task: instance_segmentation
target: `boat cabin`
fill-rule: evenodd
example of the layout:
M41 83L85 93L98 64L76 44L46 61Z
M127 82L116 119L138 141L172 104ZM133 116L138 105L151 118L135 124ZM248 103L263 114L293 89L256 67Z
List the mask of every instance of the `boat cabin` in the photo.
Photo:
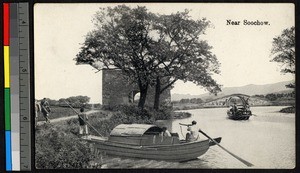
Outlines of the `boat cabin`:
M163 129L155 125L145 124L121 124L117 126L112 130L108 139L108 142L111 142L123 144L141 146L149 146L166 145L179 144L180 142L178 135L166 136L162 136Z
M230 96L230 97L227 101L227 105L230 106L232 106L227 110L227 114L230 119L239 120L248 120L251 115L252 115L248 101L250 97L251 96L239 94L234 94Z

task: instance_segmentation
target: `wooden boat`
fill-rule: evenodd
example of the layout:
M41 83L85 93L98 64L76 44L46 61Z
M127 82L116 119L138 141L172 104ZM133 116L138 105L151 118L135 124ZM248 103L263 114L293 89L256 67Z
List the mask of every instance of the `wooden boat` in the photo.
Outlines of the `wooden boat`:
M156 125L142 124L120 124L112 130L108 138L101 137L97 136L89 136L85 139L93 143L93 147L96 151L101 152L108 155L112 155L124 157L143 158L141 159L161 160L179 162L191 160L195 159L200 156L207 152L210 146L215 145L215 143L208 139L204 140L200 140L189 142L184 141L179 139L178 135L168 136L161 136L162 129ZM221 141L221 137L213 139L219 143Z
M251 113L250 107L248 103L248 100L250 96L239 94L233 94L235 95L231 95L231 96L227 101L228 106L232 100L236 100L234 101L235 103L237 98L240 103L240 104L236 106L235 110L232 108L231 107L228 111L227 109L227 115L229 119L238 120L248 120L252 115L252 111ZM231 102L231 106L233 105Z

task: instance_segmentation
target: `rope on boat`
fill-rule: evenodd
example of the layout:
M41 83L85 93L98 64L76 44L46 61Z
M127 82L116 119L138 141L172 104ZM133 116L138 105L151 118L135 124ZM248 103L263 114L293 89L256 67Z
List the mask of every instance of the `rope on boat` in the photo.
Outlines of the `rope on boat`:
M80 119L81 117L81 121L82 120L87 124L94 130L102 137L104 136L99 132L99 130L98 132L96 128L92 126L89 122L85 121L82 117L79 116ZM72 110L78 114L81 114L73 108L69 103L65 101L65 102Z
M181 134L183 137L184 139L185 137L183 134L182 130L182 126L180 124Z

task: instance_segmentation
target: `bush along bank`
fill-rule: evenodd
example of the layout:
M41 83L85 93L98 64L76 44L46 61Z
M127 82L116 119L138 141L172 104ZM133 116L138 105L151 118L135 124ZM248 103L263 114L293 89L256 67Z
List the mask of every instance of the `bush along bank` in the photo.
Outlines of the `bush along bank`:
M115 112L120 112L122 113L127 115L125 116L148 117L149 119L158 120L166 120L171 118L172 110L172 108L168 106L162 106L160 110L154 110L154 109L150 107L146 107L142 110L136 106L132 105L119 105L115 106L103 106L102 108L103 110L107 110Z
M90 168L90 162L99 157L93 153L90 149L87 142L83 141L74 134L70 133L69 126L65 123L61 123L63 124L57 125L46 124L36 131L35 152L36 168L41 169L69 169ZM78 126L76 123L76 127Z
M188 112L174 112L172 116L173 119L182 119L191 117L192 114Z
M284 108L279 111L282 113L295 113L296 111L296 110L295 106L291 106L291 107Z

